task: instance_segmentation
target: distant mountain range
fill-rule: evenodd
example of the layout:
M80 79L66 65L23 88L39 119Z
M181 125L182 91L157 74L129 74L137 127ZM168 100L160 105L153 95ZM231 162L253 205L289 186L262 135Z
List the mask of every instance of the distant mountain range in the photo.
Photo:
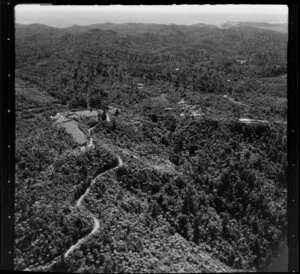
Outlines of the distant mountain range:
M218 26L216 25L210 24L200 23L196 23L198 24L194 24L190 26L197 27L209 27L218 28Z
M227 22L219 26L211 24L200 23L194 24L189 26L193 27L206 28L217 28L221 29L242 28L252 28L266 30L271 31L275 31L286 34L288 33L288 23L280 24L274 24L263 22ZM93 29L93 30L97 29L106 30L117 30L121 28L132 29L142 31L144 31L149 28L153 29L157 28L158 30L167 25L161 24L130 23L116 24L110 23L102 23L98 24L94 24L86 26L75 25L65 28L61 28L72 32L84 31ZM52 27L46 25L40 24L34 24L28 25L16 23L16 28L20 28L29 27L29 26L36 31L41 31L47 29L51 29ZM174 24L169 25L170 26L178 26ZM185 27L188 27L186 24Z
M223 24L220 27L224 29L233 28L243 27L244 28L254 28L266 30L277 31L283 33L288 33L288 24L272 24L264 22L227 22Z

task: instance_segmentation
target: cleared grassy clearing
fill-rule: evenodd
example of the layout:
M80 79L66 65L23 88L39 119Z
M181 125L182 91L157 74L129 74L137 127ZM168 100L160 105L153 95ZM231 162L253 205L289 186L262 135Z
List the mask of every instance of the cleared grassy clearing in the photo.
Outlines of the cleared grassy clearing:
M85 144L83 143L87 142L87 138L85 134L80 130L78 126L78 122L73 120L69 121L67 121L57 125L59 127L61 127L65 128L67 132L71 134L76 141L77 142L80 144Z

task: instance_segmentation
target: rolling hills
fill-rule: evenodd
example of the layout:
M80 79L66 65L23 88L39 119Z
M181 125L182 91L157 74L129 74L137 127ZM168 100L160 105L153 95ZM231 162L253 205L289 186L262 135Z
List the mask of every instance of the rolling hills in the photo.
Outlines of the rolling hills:
M287 112L286 77L287 33L274 31L274 26L259 24L228 24L220 28L209 25L112 24L108 23L88 26L72 26L68 28L55 28L37 24L27 26L16 24L16 137L16 270L39 270L49 267L52 271L91 272L216 272L251 271L265 264L286 233L286 192L287 186L286 129ZM93 128L94 148L85 150L64 129L55 127L50 115L87 110L98 110L97 120L87 117L77 117L78 129L88 136L89 129ZM104 171L115 167L116 155L120 156L125 165L96 180L82 202L83 209L76 207L75 201L85 192L91 181ZM69 248L92 231L93 221L86 212L92 212L101 227L65 259L63 255ZM253 119L253 123L243 123L241 118ZM104 119L106 112L110 118Z

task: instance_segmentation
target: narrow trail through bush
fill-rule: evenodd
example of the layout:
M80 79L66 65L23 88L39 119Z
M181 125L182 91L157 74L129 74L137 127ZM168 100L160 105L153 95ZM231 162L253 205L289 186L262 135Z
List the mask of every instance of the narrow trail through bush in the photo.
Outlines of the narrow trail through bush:
M93 214L88 211L88 213L93 219L94 224L93 229L90 233L79 240L78 241L78 242L73 245L65 252L64 257L67 258L69 254L92 235L97 232L100 227L100 224L98 219ZM85 209L83 205L82 207L82 202L84 199L88 194L92 185L96 182L96 180L105 174L123 165L123 162L119 155L118 157L117 155L118 163L119 164L115 167L97 175L92 181L90 185L85 192L76 202L76 207Z
M98 179L107 173L112 171L122 166L123 166L123 162L120 156L116 155L118 162L117 166L116 166L97 175L91 182L91 183L84 193L80 196L78 200L76 201L75 206L82 209L87 212L87 213L93 220L93 228L91 232L85 236L80 239L67 250L64 254L64 258L67 258L69 255L71 253L90 237L98 231L100 227L100 223L98 219L89 211L82 205L82 203L84 199L88 194L92 185L94 185L97 179ZM80 148L81 152L85 151L89 148L96 148L93 144L93 140L92 133L96 126L94 126L88 130L89 134L89 142L84 146ZM54 259L49 264L45 266L38 270L46 271L50 269L55 263L58 263L61 257L59 256ZM106 116L106 121L110 123L110 118L107 113ZM78 147L77 149L74 150L78 150Z

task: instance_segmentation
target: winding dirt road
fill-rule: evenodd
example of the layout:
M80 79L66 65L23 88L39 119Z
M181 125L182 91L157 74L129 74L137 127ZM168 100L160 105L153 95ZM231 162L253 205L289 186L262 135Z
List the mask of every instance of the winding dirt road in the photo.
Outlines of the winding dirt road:
M92 235L97 232L100 227L100 225L99 221L93 214L89 212L89 215L93 218L94 224L93 229L90 233L79 240L78 241L78 242L73 245L65 252L64 256L66 259L68 255L87 239ZM82 202L84 199L88 194L92 185L95 183L98 178L111 171L114 170L123 165L123 162L119 155L117 155L118 163L118 165L117 166L102 173L96 176L97 177L93 179L90 185L85 192L76 202L76 207L82 208Z
M120 156L116 155L118 162L117 166L99 174L92 180L90 185L86 190L80 197L76 202L75 205L76 207L81 208L87 212L89 216L93 219L93 223L94 223L92 231L88 234L80 239L73 245L64 253L64 258L67 258L69 255L71 253L90 237L90 236L94 234L98 231L100 227L100 223L98 219L89 211L81 204L84 199L88 194L92 185L95 184L96 180L107 173L112 171L122 166L123 166L123 162ZM92 131L95 129L96 125L88 130L90 139L87 145L80 148L82 150L80 151L84 151L88 148L94 148L93 142ZM58 256L50 263L46 266L41 267L37 270L45 271L49 270L55 263L59 262L60 258L60 256ZM110 123L110 118L108 114L106 116L106 121ZM27 271L34 271L34 269L30 269L28 268L24 270Z
M113 168L99 174L92 180L90 185L86 190L80 197L76 202L76 207L81 208L83 208L82 203L82 202L89 192L91 187L95 184L96 180L108 172L114 170L119 167L123 165L123 162L119 155L116 155L118 162L117 166ZM78 241L78 242L73 245L65 252L64 257L67 258L70 253L74 250L87 239L92 235L97 232L100 227L100 225L99 221L92 213L88 212L89 214L93 219L94 224L93 229L90 233L79 240ZM90 136L90 140L88 144L87 143L87 147L89 147L93 146L93 141L92 132L96 126L94 126L88 130ZM106 121L110 123L110 119L107 113L106 117Z
M237 101L231 97L227 95L224 95L224 98L226 98L233 103L239 105L246 107L247 107L247 105L243 103Z

